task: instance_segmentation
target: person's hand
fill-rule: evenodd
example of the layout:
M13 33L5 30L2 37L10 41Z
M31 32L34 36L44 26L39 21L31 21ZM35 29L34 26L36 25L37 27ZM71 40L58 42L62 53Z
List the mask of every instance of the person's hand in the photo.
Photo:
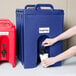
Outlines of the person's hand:
M55 64L55 60L54 57L50 57L52 58L48 58L42 61L41 64L44 66L42 67L47 67L51 65Z
M44 47L52 45L56 42L58 41L54 38L49 38L45 39L42 43L42 46L46 46Z

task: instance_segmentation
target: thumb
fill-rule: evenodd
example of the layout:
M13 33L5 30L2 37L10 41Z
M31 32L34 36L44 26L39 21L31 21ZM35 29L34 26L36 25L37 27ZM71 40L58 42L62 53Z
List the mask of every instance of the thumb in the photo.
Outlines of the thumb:
M42 43L43 46L47 45L49 43Z
M48 42L47 44L42 45L45 47L49 46Z

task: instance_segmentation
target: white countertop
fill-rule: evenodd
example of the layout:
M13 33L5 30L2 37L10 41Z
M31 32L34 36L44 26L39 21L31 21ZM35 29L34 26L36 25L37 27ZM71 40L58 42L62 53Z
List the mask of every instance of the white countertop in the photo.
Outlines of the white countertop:
M15 68L14 67L13 69L11 64L6 62L7 63L4 63L0 64L0 76L76 76L76 57L73 57L64 61L62 66L56 67L44 68L40 65L35 68L31 69L24 69L22 65L18 60L16 57L16 60L17 64Z

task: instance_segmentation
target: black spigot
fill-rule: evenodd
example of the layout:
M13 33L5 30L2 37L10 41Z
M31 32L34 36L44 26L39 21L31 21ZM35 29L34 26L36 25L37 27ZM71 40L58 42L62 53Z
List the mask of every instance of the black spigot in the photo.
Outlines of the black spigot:
M40 54L45 54L46 52L45 47L43 45L40 50Z
M3 44L2 46L3 46L2 54L4 58L6 53L5 46L7 45Z

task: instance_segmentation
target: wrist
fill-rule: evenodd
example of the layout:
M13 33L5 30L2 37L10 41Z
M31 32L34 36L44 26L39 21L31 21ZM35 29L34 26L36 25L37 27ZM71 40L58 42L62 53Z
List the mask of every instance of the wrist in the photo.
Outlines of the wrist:
M55 63L56 62L60 61L58 57L56 55L54 58Z
M54 64L58 61L54 58L56 57L51 57L50 60L51 62L51 59Z
M54 39L55 42L59 41L59 40L56 36Z

